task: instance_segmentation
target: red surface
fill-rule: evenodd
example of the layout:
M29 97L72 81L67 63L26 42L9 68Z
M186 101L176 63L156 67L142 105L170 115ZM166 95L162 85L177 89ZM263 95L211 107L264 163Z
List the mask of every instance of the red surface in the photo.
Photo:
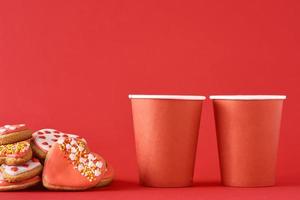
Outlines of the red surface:
M299 157L300 143L299 125L300 111L299 97L300 31L300 3L296 0L241 1L237 0L173 1L52 1L0 1L0 120L1 124L25 122L34 129L49 127L80 134L87 139L92 149L107 158L115 168L117 179L124 181L116 183L104 192L85 192L88 197L136 198L159 197L212 197L216 198L250 196L285 198L289 195L299 196L296 185L300 182L300 161ZM137 187L137 167L135 157L130 103L127 97L127 93L190 94L285 94L289 96L284 106L278 165L278 187L257 189L240 189L217 187L208 187L207 182L219 182L219 173L214 123L211 101L206 101L203 108L195 173L195 179L206 185L193 188L162 190ZM20 192L0 195L18 198L25 194L33 198L46 198L57 197L56 193L45 193L38 195L34 193ZM81 198L77 193L59 193L64 197Z

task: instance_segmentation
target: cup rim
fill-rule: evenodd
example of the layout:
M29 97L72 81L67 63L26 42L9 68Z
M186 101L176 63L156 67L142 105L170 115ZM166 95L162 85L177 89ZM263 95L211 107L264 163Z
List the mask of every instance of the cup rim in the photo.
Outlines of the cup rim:
M136 94L129 94L128 97L130 99L161 99L178 100L205 100L206 98L205 96L193 95L154 95Z
M208 97L212 100L283 100L287 98L286 95L212 95Z

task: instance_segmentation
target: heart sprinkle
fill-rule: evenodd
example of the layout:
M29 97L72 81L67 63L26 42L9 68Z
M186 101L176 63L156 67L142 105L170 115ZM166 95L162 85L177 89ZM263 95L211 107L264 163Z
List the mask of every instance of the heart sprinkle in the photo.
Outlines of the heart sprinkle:
M58 142L60 149L64 152L66 156L72 163L77 170L90 181L92 181L96 179L96 177L101 175L101 168L103 167L103 163L95 156L86 149L86 145L83 141L79 139L71 138L68 137L63 139L58 140Z

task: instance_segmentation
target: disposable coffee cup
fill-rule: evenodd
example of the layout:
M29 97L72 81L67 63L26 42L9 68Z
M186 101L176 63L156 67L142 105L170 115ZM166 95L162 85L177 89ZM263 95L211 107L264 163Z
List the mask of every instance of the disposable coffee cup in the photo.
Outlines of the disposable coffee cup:
M173 95L128 95L131 100L137 159L139 171L140 184L152 187L185 187L192 185L199 128L202 105L203 100L205 100L205 96Z
M219 95L210 97L213 101L215 119L218 145L222 183L226 186L248 187L274 186L275 181L277 154L283 103L287 96L279 95Z

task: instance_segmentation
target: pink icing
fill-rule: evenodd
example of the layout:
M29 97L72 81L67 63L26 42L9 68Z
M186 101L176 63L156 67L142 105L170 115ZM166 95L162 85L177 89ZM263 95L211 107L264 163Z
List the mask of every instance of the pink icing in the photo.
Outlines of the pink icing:
M15 176L20 174L31 170L39 166L41 166L41 164L38 159L33 158L25 163L26 164L15 166L11 166L4 164L1 165L2 171L12 176Z
M0 128L0 135L8 134L11 133L21 131L28 129L27 128L25 124L17 124L15 125L5 125L1 127Z

